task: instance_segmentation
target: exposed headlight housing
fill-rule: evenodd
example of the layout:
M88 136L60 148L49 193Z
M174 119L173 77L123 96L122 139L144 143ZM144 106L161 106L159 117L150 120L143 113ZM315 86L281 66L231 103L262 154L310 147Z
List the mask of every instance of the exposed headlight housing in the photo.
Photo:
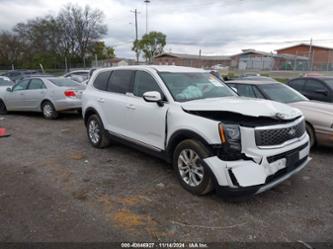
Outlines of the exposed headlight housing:
M232 125L220 123L219 126L219 131L220 137L222 144L226 145L232 150L241 152L241 134L239 125Z

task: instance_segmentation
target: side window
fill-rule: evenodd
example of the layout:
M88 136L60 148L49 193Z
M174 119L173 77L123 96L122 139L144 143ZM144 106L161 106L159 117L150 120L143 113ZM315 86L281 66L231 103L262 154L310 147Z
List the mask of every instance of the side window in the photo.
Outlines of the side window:
M98 74L93 84L93 85L96 89L105 91L107 90L107 86L109 77L110 77L111 71L104 71L106 72L102 72Z
M316 80L309 79L308 81L307 79L305 86L305 90L311 92L315 92L319 90L320 91L327 91L328 89L320 82Z
M254 93L251 85L245 84L239 84L238 83L237 88L238 91L237 91L240 96L250 97L252 98L256 98L255 94Z
M297 90L300 91L303 89L305 81L304 79L298 79L294 80L290 82L289 83L288 85Z
M258 86L252 86L254 93L257 98L265 99L265 98L262 93L261 93L257 87Z
M162 90L160 88L158 84L155 80L149 73L141 71L137 71L135 74L135 78L134 83L133 93L135 96L142 97L145 92L150 91L156 91L158 92L163 96Z
M43 80L37 79L31 79L28 89L31 90L44 89L46 88L43 82L41 81Z
M28 85L29 81L30 80L24 80L22 81L21 81L13 87L13 91L27 90L26 89Z
M130 92L132 75L133 75L134 71L130 70L115 70L114 72L113 70L108 86L108 91L116 93L120 93L125 94L126 92Z

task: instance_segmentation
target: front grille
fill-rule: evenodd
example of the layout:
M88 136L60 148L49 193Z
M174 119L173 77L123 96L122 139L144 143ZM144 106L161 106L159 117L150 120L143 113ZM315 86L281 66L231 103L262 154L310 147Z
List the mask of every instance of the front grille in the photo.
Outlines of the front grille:
M267 159L268 163L272 163L283 158L286 158L287 156L296 152L299 152L304 149L308 146L308 143L305 143L305 144L298 147L292 150L286 152L271 156L267 157Z
M255 130L255 135L256 145L259 146L271 146L280 145L287 141L292 139L299 138L305 133L305 123L303 119L301 122L293 126L284 128L272 129L267 129L263 130L261 129Z

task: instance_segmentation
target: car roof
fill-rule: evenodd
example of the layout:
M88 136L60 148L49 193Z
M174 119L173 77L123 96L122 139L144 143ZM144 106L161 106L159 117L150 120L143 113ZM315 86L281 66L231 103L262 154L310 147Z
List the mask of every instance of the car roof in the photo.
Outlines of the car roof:
M224 82L227 84L231 83L238 84L244 84L257 85L274 84L274 83L276 84L280 84L280 82L275 81L271 80L273 81L267 81L251 80L245 80L239 79L241 80L234 80Z
M138 70L151 69L155 70L159 72L196 72L200 73L205 72L207 73L208 72L203 69L199 68L188 67L167 65L135 65L131 66L126 66L112 67L100 69L97 70L103 70L107 69L118 70L124 69L133 70Z

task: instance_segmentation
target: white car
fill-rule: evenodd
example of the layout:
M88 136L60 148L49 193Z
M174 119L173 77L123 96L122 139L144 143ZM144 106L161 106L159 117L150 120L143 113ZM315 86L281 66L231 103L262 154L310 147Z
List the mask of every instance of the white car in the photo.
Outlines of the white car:
M32 78L27 78L20 81L11 87L5 88L0 88L0 114L5 114L9 111L29 111L42 112L46 119L53 119L57 118L59 112L73 110L81 111L81 96L85 87L78 83L69 79L64 78L46 77L30 77Z
M306 166L310 160L309 155L309 138L305 130L304 117L300 111L281 103L240 97L218 79L201 69L171 66L128 66L122 67L100 69L94 72L82 97L83 114L89 141L94 147L103 148L113 141L119 141L164 159L173 165L181 185L193 194L202 195L215 189L220 194L226 196L250 195L262 192L282 182Z

